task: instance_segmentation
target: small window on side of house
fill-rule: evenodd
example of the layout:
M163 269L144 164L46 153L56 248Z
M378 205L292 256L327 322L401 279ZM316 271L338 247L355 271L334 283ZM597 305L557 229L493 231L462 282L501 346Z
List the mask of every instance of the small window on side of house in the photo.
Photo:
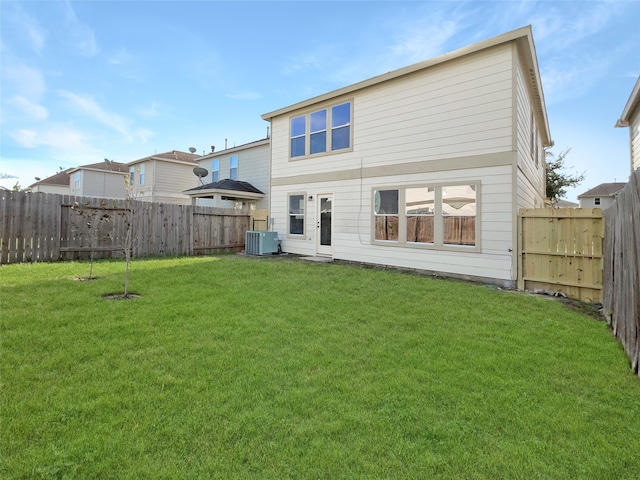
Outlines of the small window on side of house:
M296 236L304 236L304 227L305 205L305 194L290 194L288 198L288 215L289 219L288 226L288 234Z
M234 155L230 157L230 179L233 180L237 180L238 178L238 155Z
M601 199L599 197L595 197L597 198L594 198L594 205L598 205L597 206L601 205Z
M141 164L140 166L139 179L139 183L140 185L144 185L145 181L145 164Z
M76 172L75 175L74 188L75 190L79 190L80 188L80 181L81 177L80 172Z
M131 166L129 169L129 186L133 187L134 183L135 175L135 167Z
M212 171L211 169L212 175L212 182L216 182L219 181L219 159L214 159L212 162Z

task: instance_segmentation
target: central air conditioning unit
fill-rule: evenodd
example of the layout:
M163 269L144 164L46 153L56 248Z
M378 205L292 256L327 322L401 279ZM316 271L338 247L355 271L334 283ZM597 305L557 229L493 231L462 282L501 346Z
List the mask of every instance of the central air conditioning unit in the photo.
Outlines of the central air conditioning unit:
M245 240L245 253L252 255L264 255L278 253L279 240L277 232L265 231L246 231Z

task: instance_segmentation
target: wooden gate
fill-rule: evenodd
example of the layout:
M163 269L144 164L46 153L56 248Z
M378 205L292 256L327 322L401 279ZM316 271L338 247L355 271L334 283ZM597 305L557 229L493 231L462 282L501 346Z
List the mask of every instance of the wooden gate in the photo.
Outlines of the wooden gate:
M518 240L519 251L518 264L518 289L523 290L559 293L578 300L595 303L602 303L604 222L601 209L564 209L521 209L519 217Z

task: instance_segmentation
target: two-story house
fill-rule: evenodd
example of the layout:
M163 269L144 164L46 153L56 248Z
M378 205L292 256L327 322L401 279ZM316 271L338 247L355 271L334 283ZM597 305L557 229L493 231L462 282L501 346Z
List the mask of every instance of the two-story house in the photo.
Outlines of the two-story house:
M640 75L637 80L620 118L615 125L618 128L625 127L629 127L630 149L630 163L632 172L640 168Z
M30 191L36 192L57 194L70 195L70 177L69 172L71 168L62 170L51 176L41 179L36 179L37 181L28 187L32 190Z
M69 180L69 195L121 199L126 198L126 184L124 178L127 171L127 166L122 163L111 161L105 159L105 161L81 166L68 170Z
M271 125L271 187L270 212L284 252L420 270L514 286L517 279L517 210L545 205L545 148L552 144L531 26L527 26L427 60L262 115Z
M133 195L137 200L160 203L183 204L190 204L190 197L181 192L198 184L192 168L199 166L195 160L199 155L173 150L172 151L153 155L132 161L127 164L129 175L129 183Z
M269 205L269 180L270 138L260 140L225 149L219 152L214 151L200 157L196 160L202 173L207 175L201 176L200 185L183 192L190 196L194 205L233 208L247 207L251 209L267 209Z

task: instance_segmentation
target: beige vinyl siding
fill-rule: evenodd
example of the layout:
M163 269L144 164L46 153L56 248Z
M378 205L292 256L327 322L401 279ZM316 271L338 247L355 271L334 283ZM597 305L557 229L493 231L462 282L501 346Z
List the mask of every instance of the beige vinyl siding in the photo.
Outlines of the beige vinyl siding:
M33 189L34 192L57 194L70 195L70 187L61 185L48 185L36 185Z
M191 200L190 197L181 193L183 191L198 186L198 178L194 175L193 170L196 164L189 164L160 161L155 161L155 173L153 181L154 201L159 202L161 197L167 203L190 204Z
M629 124L631 158L632 172L640 167L640 106L634 114Z
M534 125L536 134L534 138L534 158L531 154L531 135L532 103L530 91L525 79L521 64L516 62L516 139L517 161L518 170L517 175L518 194L517 203L518 208L533 208L543 206L546 192L544 152L540 135L540 129L537 116L533 115ZM538 162L536 166L535 151L538 155Z
M112 198L119 199L125 198L126 194L126 188L124 178L125 173L119 172L110 172L99 170L93 170L81 169L80 190L72 192L73 194L94 197ZM75 184L75 172L71 173L73 185Z
M273 165L272 178L318 172L328 172L355 168L382 165L411 162L422 162L444 158L493 153L512 150L512 101L511 97L512 73L511 47L503 45L440 65L426 71L415 73L359 91L353 100L353 147L351 152L323 155L289 162L289 119L302 111L274 118L272 122ZM311 111L352 99L345 97L305 110Z
M183 191L194 187L198 185L198 179L193 172L193 168L197 165L179 162L154 160L147 160L134 165L135 173L133 193L136 198L143 201L148 201L157 203L188 204L192 203L190 197L181 193ZM143 163L145 166L145 180L143 185L139 184L140 167Z
M284 251L304 255L315 255L316 197L322 193L334 193L333 229L334 239L333 258L368 263L379 263L404 268L413 268L444 272L456 275L468 275L509 281L513 279L511 248L513 236L511 166L435 172L419 174L376 177L334 182L322 182L291 186L272 187L272 215L276 220L274 228L279 234ZM480 229L479 237L480 253L463 248L456 248L447 250L371 244L372 203L371 194L373 188L412 186L424 184L480 183L479 207ZM287 238L287 195L293 192L305 192L307 200L310 195L315 199L306 202L305 223L305 237L301 239Z

